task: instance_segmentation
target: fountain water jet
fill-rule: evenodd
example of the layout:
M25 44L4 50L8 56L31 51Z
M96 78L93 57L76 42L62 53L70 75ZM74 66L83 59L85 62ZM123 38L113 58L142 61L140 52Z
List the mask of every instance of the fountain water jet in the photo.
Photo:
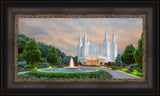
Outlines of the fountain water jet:
M73 58L71 58L70 61L69 67L72 68L74 68L74 65Z

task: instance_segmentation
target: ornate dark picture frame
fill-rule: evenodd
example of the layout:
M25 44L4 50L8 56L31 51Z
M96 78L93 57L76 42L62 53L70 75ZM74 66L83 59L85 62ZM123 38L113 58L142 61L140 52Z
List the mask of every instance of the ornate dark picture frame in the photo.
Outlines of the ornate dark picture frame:
M158 51L158 33L158 28L157 15L158 15L157 11L158 9L157 2L146 3L144 2L125 2L127 3L121 2L111 2L107 1L87 2L83 1L75 2L72 1L68 2L60 2L56 1L51 3L43 2L34 2L26 3L20 2L22 3L14 2L2 2L2 31L1 35L2 39L2 53L1 57L2 61L1 63L2 67L2 94L13 93L28 93L47 94L62 94L66 94L64 93L73 94L127 94L125 93L132 94L136 94L140 93L147 94L158 94L158 68L159 64L158 57L159 56ZM93 16L99 14L98 16L125 17L137 17L139 16L143 18L143 59L143 79L125 79L91 80L72 80L74 79L66 80L44 80L42 79L32 80L17 79L17 73L16 75L17 69L17 43L16 45L17 39L17 19L22 16L23 17L27 16L32 17L40 16L41 17L46 17L50 16L55 17L51 14L58 14L55 16L59 16L62 14L68 16L71 14L76 17L81 16ZM71 88L75 92L70 92ZM108 14L110 15L103 15Z

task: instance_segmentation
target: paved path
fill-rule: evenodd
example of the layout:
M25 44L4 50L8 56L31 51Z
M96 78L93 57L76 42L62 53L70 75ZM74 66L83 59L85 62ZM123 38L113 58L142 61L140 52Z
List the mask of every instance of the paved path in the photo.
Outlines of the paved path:
M26 71L22 72L18 72L18 75L24 74L29 72L31 71Z
M97 69L102 70L103 70L110 73L112 76L112 78L143 78L141 77L127 73L122 71L112 70L108 70L107 68L103 67L87 67L85 68L89 68L94 69L92 68L99 70Z

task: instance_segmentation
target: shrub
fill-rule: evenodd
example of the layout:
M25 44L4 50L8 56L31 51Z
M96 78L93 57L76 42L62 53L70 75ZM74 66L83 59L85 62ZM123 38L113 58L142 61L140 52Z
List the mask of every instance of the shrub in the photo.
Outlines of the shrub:
M116 65L119 63L117 62L112 62L110 66L108 67L111 68L114 70L121 69L123 67Z
M18 61L24 61L23 55L22 54L18 54Z
M27 69L34 68L31 64L27 64Z
M102 70L98 70L100 71L92 72L87 72L73 73L48 73L36 71L32 71L28 73L30 75L28 76L33 76L37 78L47 78L45 77L50 78L54 78L52 79L57 78L95 78L102 79L111 78L112 77L110 73L109 75L109 73ZM22 74L20 77L20 78L24 78Z
M112 68L108 68L108 70L112 70Z
M42 64L46 67L49 67L49 64L47 63Z
M42 58L41 57L40 62L44 62L42 63L47 62L46 58Z
M50 67L49 66L49 64L47 67L47 63L39 62L38 61L35 65L35 67L40 68Z
M27 68L26 61L18 61L18 70L22 70L26 68Z
M62 63L58 62L60 63L57 63L56 67L59 68L63 68L64 67Z

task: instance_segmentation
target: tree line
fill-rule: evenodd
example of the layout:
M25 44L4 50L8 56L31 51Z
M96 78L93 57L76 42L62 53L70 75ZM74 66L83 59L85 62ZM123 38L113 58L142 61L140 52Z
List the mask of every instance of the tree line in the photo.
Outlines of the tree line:
M37 42L37 44L35 40L28 37L24 35L19 33L18 36L18 61L26 61L28 65L29 64L33 64L33 65L37 62L48 62L52 64L53 65L57 65L55 64L61 63L65 65L68 65L71 57L73 58L76 63L77 61L77 56L73 57L71 56L67 56L65 53L51 45L46 45L45 43Z

